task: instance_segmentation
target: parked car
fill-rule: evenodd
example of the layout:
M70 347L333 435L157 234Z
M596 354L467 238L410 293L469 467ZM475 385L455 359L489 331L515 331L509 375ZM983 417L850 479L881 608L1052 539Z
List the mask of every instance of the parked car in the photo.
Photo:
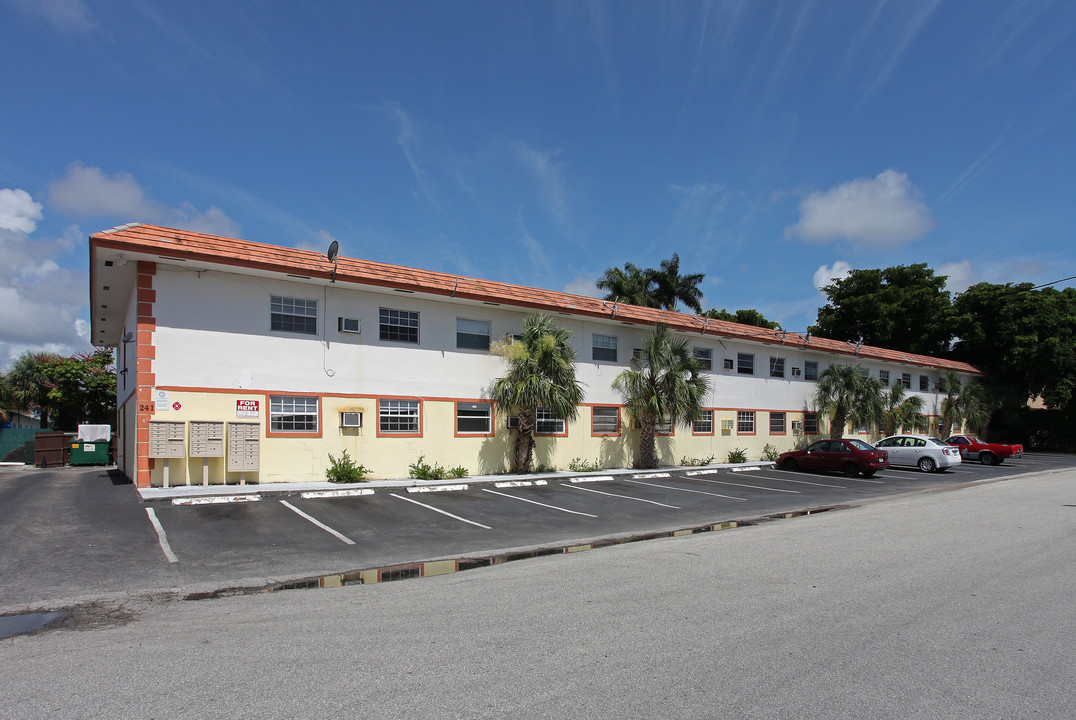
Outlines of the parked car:
M889 467L888 453L884 450L877 450L869 444L857 439L827 439L814 442L805 449L786 452L778 456L777 466L784 470L843 471L848 477L856 477L860 472L866 477L872 477L877 471Z
M958 447L962 458L966 460L978 459L983 465L999 465L1008 457L1020 457L1024 452L1022 444L988 443L973 435L954 435L944 440L947 444Z
M959 449L951 446L939 439L923 435L911 434L889 436L875 443L875 448L886 449L891 466L908 466L917 467L924 472L931 472L944 470L960 464L961 460Z

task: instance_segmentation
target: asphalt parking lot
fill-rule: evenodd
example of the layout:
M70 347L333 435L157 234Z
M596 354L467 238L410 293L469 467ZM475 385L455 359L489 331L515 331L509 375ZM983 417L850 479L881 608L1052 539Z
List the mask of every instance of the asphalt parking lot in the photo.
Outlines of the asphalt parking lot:
M141 502L133 487L108 468L0 469L0 539L6 551L0 557L0 612L57 599L164 588L222 588L450 558L480 557L538 548L567 548L601 539L628 539L658 532L707 527L732 521L750 522L807 511L818 512L905 493L951 489L966 484L1076 466L1076 455L1028 454L993 467L968 462L949 472L930 474L893 467L870 478L786 472L762 464L733 468L675 468L623 474L560 475L539 480L512 478L496 483L469 483L466 489L417 493L400 487L379 488L363 496L323 498L265 496L254 502L200 505Z

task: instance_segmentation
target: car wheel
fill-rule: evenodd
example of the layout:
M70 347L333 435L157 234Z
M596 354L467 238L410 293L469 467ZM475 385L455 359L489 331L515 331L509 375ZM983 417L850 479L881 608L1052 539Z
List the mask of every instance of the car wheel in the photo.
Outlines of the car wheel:
M866 478L870 478L874 476L876 471L872 469L868 470L866 470L862 471L863 476Z
M798 471L799 467L797 462L793 459L787 459L782 463L781 469L788 471Z
M920 471L927 473L930 473L935 471L937 467L935 462L932 458L926 457L922 457L917 464Z
M986 451L980 452L979 459L982 465L995 465L999 464L997 456L993 453Z
M845 475L849 477L854 477L858 476L859 472L859 468L854 463L850 462L844 465L843 470Z

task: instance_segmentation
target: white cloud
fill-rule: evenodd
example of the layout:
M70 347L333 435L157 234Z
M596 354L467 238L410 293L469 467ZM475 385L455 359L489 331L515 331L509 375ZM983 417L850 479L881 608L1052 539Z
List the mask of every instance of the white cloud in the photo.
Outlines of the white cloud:
M848 275L852 269L850 264L843 260L839 260L834 262L832 266L821 265L813 275L813 282L816 288L821 292L823 288L831 283L834 279L842 279Z
M514 143L513 148L516 159L532 176L539 188L539 202L552 219L559 232L566 235L571 234L572 224L572 214L569 207L568 194L565 189L564 164L556 161L557 152L543 152L532 149L523 141Z
M32 233L36 228L37 221L42 219L42 205L34 201L28 192L20 189L6 189L0 189L0 230L15 231L25 233Z
M6 368L22 351L46 351L67 354L91 350L85 333L88 278L86 271L65 269L57 261L70 252L66 241L35 238L24 232L0 229L0 256L5 259L0 265L0 369Z
M86 167L76 163L69 166L66 177L52 183L49 192L49 202L51 206L77 217L121 216L131 221L150 222L159 218L162 213L162 208L148 199L138 181L131 174L119 172L109 178L100 168Z
M919 237L934 227L929 211L906 174L887 169L874 178L858 178L825 191L812 193L801 201L799 222L785 229L785 237L798 236L813 243L843 239L852 243L869 247L897 246Z
M603 298L604 292L596 287L596 279L592 277L579 276L565 284L562 288L562 292L571 294L597 298Z
M107 217L129 222L156 223L204 233L233 237L241 237L241 227L218 207L213 206L201 213L192 203L184 201L174 208L156 202L149 198L137 179L129 173L118 172L110 176L97 167L86 167L76 162L68 167L67 173L63 178L52 183L49 190L49 203L51 207L82 219Z
M935 271L936 275L947 276L946 289L953 293L960 293L979 281L979 275L973 268L969 259L956 262L943 264Z

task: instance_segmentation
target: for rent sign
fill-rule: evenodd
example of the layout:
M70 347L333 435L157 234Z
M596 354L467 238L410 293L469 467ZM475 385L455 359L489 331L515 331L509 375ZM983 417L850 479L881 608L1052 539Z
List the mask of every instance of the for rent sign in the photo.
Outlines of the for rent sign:
M236 418L260 418L260 400L236 400Z

